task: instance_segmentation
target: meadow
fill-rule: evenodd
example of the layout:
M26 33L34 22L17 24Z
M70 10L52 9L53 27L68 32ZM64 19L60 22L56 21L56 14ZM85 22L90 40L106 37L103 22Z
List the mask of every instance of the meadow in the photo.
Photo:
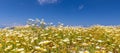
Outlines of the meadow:
M28 25L24 26L15 26L15 27L11 29L12 28L6 28L0 29L0 53L120 53L120 26L106 26L96 25L88 27L66 26L64 26L61 24L57 26L49 25L50 26L45 26L45 22L41 20L42 21L38 20L34 22L33 21L32 19L30 22L28 20ZM38 22L37 23L37 24L34 23ZM39 24L41 25L38 25Z

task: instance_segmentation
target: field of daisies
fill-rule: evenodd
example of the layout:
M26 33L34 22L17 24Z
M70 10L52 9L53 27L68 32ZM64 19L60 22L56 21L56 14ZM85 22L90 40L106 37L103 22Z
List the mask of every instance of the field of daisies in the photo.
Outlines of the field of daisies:
M68 26L66 26L62 25L64 24L59 24L56 26L52 25L52 23L47 24L42 20L37 19L35 20L29 19L27 23L27 25L23 26L16 26L11 28L9 27L1 29L0 30L0 53L120 53L120 26L102 26L98 25L87 27Z

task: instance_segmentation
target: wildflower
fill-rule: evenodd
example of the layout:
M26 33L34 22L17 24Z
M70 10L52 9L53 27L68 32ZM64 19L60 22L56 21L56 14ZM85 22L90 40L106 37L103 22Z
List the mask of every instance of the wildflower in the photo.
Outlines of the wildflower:
M102 40L98 40L99 43L104 42Z
M76 53L77 52L73 50L69 51L72 53Z
M17 48L15 48L10 51L16 51Z
M20 53L25 53L25 51L21 51Z
M58 48L55 46L51 47L54 48Z
M81 38L77 38L77 40L83 40Z
M19 42L17 39L16 42Z
M21 34L19 35L18 36L18 37L22 37L24 35Z
M35 46L35 48L36 50L47 51L46 49L42 48L38 47L40 46Z
M73 42L73 44L76 44L78 42Z
M87 46L89 44L85 43L82 43L83 46Z
M39 38L37 37L32 38L35 40L36 40Z
M95 53L102 53L99 51L95 51Z
M31 42L32 44L34 41L34 39L32 39Z
M6 34L6 37L10 36L8 35L10 34Z
M93 45L96 43L91 43Z
M62 28L58 28L58 30L62 31Z
M90 52L86 50L86 51L83 52L85 53L90 53Z
M7 47L6 46L5 51L6 51L12 48L12 45L11 45Z
M94 35L90 34L88 35L91 37Z
M113 51L118 52L120 47L119 39L120 33L119 34L120 29L119 28L111 27L96 26L91 28L82 28L69 26L65 27L64 26L63 24L60 24L58 27L50 25L51 26L45 25L47 24L43 21L45 20L34 20L30 19L29 21L32 21L28 23L31 25L28 25L11 29L10 30L10 26L8 29L3 29L5 30L0 29L0 41L1 39L0 45L0 49L4 49L4 51L0 50L4 53L7 51L10 53L13 52L26 53L24 52L28 53L32 53L32 52L36 53L40 53L41 51L46 51L50 49L50 52L52 53L57 52L61 51L61 53L67 53L67 51L71 53L90 53L89 51L89 47L91 52L92 52L92 51L96 53L113 53ZM108 39L104 39L103 36L106 38ZM81 49L79 52L78 49ZM3 48L4 43L5 45ZM38 45L40 46L35 46ZM83 48L78 48L81 47ZM45 52L41 52L43 53ZM40 26L42 27L39 27ZM96 36L97 35L99 36ZM70 39L71 38L73 39ZM72 44L69 44L70 43ZM57 51L56 50L57 48ZM98 51L95 51L96 50Z
M104 50L102 50L102 53L108 53Z
M110 44L113 46L115 46L115 44Z
M52 41L43 41L39 43L39 45L46 44L50 43Z
M28 45L24 42L22 44L24 45Z
M27 41L29 41L29 37L25 37L23 38Z
M90 39L90 37L86 37L86 39Z
M84 51L79 51L79 53L84 53Z
M93 38L89 41L95 41L95 39Z
M71 41L67 38L63 40L63 42L67 42Z
M107 48L103 47L100 49L104 50Z
M56 36L58 36L58 34L53 35Z
M21 48L17 49L17 51L23 51L24 49L25 48Z
M16 46L20 46L22 44L19 43L17 44L16 45Z
M0 44L0 49L2 46L2 44Z
M112 53L114 52L108 51L108 53Z
M64 44L61 40L59 43L59 44L63 45Z
M96 46L96 49L100 49L100 47L98 46Z
M119 36L120 36L119 34L114 35L118 37Z

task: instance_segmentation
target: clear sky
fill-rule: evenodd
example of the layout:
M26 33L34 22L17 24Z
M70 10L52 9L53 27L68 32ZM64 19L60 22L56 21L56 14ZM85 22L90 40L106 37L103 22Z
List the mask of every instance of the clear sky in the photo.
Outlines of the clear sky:
M44 18L45 21L50 22L56 23L61 22L67 25L94 25L98 24L103 25L120 25L120 0L0 0L0 25L7 24L15 24L13 23L20 24L25 24L27 20L27 19L32 18L32 19L39 18L39 19Z

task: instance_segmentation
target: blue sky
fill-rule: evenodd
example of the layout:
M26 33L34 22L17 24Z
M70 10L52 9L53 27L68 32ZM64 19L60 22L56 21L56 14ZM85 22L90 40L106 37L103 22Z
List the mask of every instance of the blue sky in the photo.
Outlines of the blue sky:
M61 22L65 24L66 25L94 25L98 24L103 25L120 25L120 0L0 0L0 25L2 25L6 24L11 25L16 23L17 24L25 24L28 19L30 18L34 19L37 18L42 19L43 17L46 22L51 22L56 23Z

